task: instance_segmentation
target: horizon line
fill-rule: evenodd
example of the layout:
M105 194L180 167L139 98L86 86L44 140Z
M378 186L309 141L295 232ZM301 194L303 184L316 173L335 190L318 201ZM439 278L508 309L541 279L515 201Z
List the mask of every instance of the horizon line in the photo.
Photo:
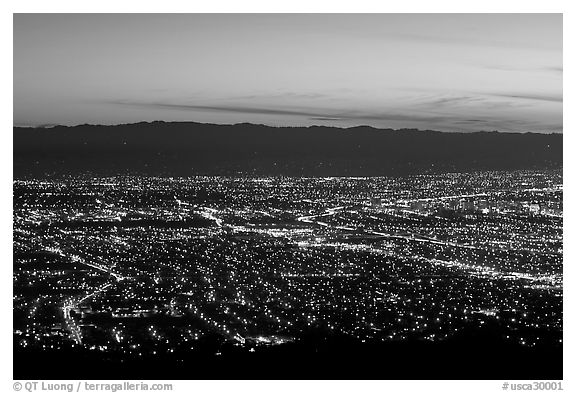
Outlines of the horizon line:
M82 123L73 125L57 124L21 125L13 124L13 128L40 129L51 129L59 127L72 128L85 126L102 127L112 127L143 124L141 123L150 124L158 123L175 124L184 124L188 123L204 125L219 126L228 126L249 125L273 128L299 128L303 129L318 128L330 128L340 130L349 130L359 128L366 128L385 131L385 130L400 131L405 130L427 132L434 132L450 134L464 134L487 133L518 134L558 134L563 135L563 130L537 131L512 131L490 130L466 131L453 131L429 129L411 128L380 128L371 126L366 124L347 127L342 127L323 125L295 126L275 125L271 125L259 123L244 122L234 123L218 123L198 122L190 120L186 121L175 121L153 120L151 121L143 121L109 124Z

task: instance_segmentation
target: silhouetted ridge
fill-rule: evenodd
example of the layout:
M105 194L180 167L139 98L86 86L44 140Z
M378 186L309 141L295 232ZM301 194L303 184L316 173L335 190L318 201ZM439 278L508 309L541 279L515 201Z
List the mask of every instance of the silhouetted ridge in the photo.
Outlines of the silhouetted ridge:
M168 122L156 121L108 126L97 125L57 126L50 128L14 128L14 177L77 174L113 175L128 174L186 176L199 174L216 175L359 176L399 175L415 173L458 171L532 169L558 168L562 166L562 134L521 134L490 132L462 133L449 133L434 131L378 129L367 126L344 128L318 126L306 127L274 127L250 124L220 125L189 122Z

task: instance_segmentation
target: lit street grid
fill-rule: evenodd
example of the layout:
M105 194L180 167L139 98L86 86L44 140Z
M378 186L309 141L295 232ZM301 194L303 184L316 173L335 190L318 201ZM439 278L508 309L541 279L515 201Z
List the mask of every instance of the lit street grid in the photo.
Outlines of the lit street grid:
M44 350L80 347L132 359L165 354L175 357L194 350L207 338L248 353L296 341L310 331L336 334L366 342L417 340L442 341L467 328L475 329L489 323L498 325L503 339L527 347L562 346L562 261L563 251L561 170L459 173L388 178L191 177L187 178L131 177L72 177L56 180L14 180L14 334L16 347Z

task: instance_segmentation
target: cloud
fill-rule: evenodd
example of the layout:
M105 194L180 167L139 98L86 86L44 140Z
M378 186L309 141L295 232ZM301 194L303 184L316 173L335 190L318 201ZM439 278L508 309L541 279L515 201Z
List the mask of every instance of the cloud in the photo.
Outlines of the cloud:
M552 102L563 103L562 95L533 93L501 92L466 92L449 92L441 94L431 94L422 95L413 99L412 108L420 108L429 112L443 112L447 110L473 110L477 109L484 110L497 110L501 113L506 108L510 109L531 107L537 104L537 102ZM458 115L454 112L453 115Z
M311 117L308 119L312 120L325 121L339 121L346 120L346 119L331 117Z
M533 100L550 100L557 101L556 97L551 97L538 95L500 94L485 95L480 97L470 95L442 97L428 97L424 102L414 103L401 109L389 110L341 110L325 108L266 107L255 105L226 105L182 104L170 102L142 102L126 100L118 101L108 101L107 104L125 105L147 109L160 109L184 111L213 112L220 112L224 114L243 114L264 115L284 117L281 121L289 122L285 117L290 116L299 117L312 122L344 122L357 125L370 125L378 127L386 127L429 128L447 131L460 131L498 130L507 132L530 131L556 131L561 130L561 126L548 127L540 121L528 121L524 115L512 119L507 109L512 106L521 107L526 105L516 103L518 99ZM474 107L460 108L456 111L445 111L447 107L459 103L471 103L481 106L485 109L497 108L504 109L504 114L490 110L491 115L478 113L474 115ZM494 96L512 98L517 100L491 100ZM422 111L422 106L427 107L426 111Z
M300 110L280 109L256 107L228 105L194 105L182 104L160 103L132 103L127 104L129 105L144 106L168 109L200 111L213 111L233 113L258 114L267 115L287 115L306 116L321 117L326 116L325 114Z
M558 102L563 103L563 96L553 95L529 94L491 94L492 96L510 98L528 100L542 101L553 102Z
M452 35L449 36L426 33L427 34L409 33L398 33L393 36L399 40L407 41L428 42L432 44L451 45L460 45L468 47L506 48L511 49L525 49L545 51L552 51L557 52L562 50L553 42L544 43L526 40L497 39L487 39L481 36L474 36L468 35L464 36Z
M207 105L163 103L148 103L124 101L114 101L111 103L150 108L197 111L209 111L246 114L267 115L292 116L299 116L306 117L317 120L330 120L334 121L351 120L405 121L426 122L435 122L447 120L446 116L408 114L381 112L369 112L355 111L339 112L327 110L317 110L319 111L294 109L230 105Z
M520 67L497 65L489 65L484 67L484 69L511 72L532 72L536 71L537 72L558 73L563 74L563 66L555 66L533 67Z
M249 99L265 100L276 99L287 99L285 98L294 99L319 99L328 98L329 96L325 94L319 93L306 93L284 92L278 92L280 93L266 94L255 94L239 96L231 97L234 99L238 99L242 100Z
M486 123L490 122L486 120L474 119L466 119L462 120L459 120L455 121L455 123L460 124L477 123Z
M480 97L464 96L449 96L445 97L431 99L425 102L425 105L435 107L446 106L450 106L462 104L475 103L484 101L484 98Z
M563 73L563 67L561 66L559 67L544 67L541 69L545 70L559 73Z

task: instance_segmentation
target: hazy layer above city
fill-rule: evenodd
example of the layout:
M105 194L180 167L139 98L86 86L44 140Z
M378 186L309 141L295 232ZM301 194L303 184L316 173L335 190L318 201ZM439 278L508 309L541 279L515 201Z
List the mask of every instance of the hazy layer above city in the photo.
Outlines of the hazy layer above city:
M427 128L450 131L562 132L562 14L165 14L15 14L14 19L14 124L26 126L48 124L114 124L157 120L206 122L224 124L247 122L279 126L299 126L320 125L349 127L365 124L381 128Z

